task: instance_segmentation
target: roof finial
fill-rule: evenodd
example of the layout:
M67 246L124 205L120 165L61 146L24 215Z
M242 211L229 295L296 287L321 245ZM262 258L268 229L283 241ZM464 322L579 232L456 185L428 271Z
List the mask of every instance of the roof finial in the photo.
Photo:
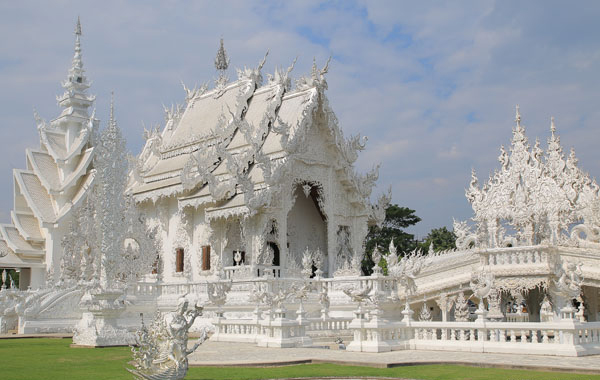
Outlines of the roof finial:
M79 36L83 35L82 34L82 30L80 21L80 17L78 16L77 22L75 30L75 34Z
M114 91L111 91L110 111L109 118L109 126L113 127L116 123L114 116Z
M517 103L516 108L516 113L515 120L516 122L518 127L520 127L521 118L519 105Z
M552 135L554 135L556 131L555 121L554 116L551 116L551 131Z
M74 56L72 62L72 70L78 71L72 76L77 77L82 77L81 71L83 70L83 65L81 51L81 47L80 38L82 34L82 30L79 15L78 17L75 29L76 40L75 38Z
M215 65L216 69L222 72L223 72L228 69L229 61L226 51L224 47L224 42L222 37L220 40L220 45L219 49L215 58Z

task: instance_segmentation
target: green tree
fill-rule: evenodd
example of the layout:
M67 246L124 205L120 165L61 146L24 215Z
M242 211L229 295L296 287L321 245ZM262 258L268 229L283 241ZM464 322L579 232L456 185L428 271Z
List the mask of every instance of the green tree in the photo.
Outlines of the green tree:
M456 235L445 227L440 228L432 229L426 237L424 241L418 245L424 252L428 251L431 244L433 244L434 251L438 252L443 250L454 249L456 248Z
M405 207L401 207L396 204L389 206L386 210L386 217L381 227L375 226L370 226L366 238L365 255L362 262L362 268L363 274L368 275L372 274L372 268L374 265L371 255L376 244L380 247L380 250L384 255L388 253L388 247L392 238L400 256L404 252L410 251L416 248L416 243L412 234L406 233L403 229L419 222L422 219L413 213L416 211Z
M16 288L18 289L19 285L19 276L21 274L14 269L6 269L7 276L5 285L8 287L10 286L10 278L12 278L14 282ZM0 269L0 276L1 274L4 269ZM1 283L1 279L0 277L0 281Z

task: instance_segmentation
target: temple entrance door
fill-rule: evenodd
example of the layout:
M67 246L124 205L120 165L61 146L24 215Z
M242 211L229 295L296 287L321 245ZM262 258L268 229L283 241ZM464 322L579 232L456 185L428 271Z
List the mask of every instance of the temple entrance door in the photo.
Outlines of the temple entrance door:
M294 259L300 266L303 253L307 248L313 252L319 249L323 255L323 264L321 269L326 277L328 273L327 228L326 218L319 206L319 202L317 188L313 185L310 190L305 192L302 185L298 185L294 191L295 202L287 217L287 237L290 259Z

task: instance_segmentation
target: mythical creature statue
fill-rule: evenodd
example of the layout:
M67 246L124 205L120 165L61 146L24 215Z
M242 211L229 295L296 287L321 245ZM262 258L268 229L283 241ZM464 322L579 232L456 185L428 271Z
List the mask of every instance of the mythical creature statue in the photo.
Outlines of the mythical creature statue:
M371 254L374 265L372 269L374 274L375 273L381 273L382 271L381 267L380 266L380 262L382 258L382 254L381 253L378 245L376 244Z
M355 286L349 285L341 290L354 302L358 302L359 306L365 301L371 299L370 293L372 289L372 285L369 285L363 288L359 288Z
M231 290L232 284L232 280L227 281L211 282L207 283L207 291L210 304L217 307L217 314L222 314L222 308L226 301L228 292Z
M194 309L188 310L189 302L183 297L181 297L176 312L171 313L171 318L168 322L159 313L149 332L144 326L137 332L139 349L132 348L135 369L127 369L139 380L177 380L182 379L186 376L188 369L188 356L196 350L207 338L207 330L203 331L201 336L191 349L188 349L188 333L196 318L202 314L203 307L196 305Z
M550 289L554 303L559 311L564 306L569 306L569 301L580 295L583 282L583 275L581 269L582 263L565 262L567 263L558 262L555 266L555 277L557 278L551 285Z
M416 286L415 279L425 265L427 260L427 257L423 255L420 251L416 250L407 254L400 259L396 261L394 265L390 266L388 264L388 274L392 277L397 278L400 284L404 287L405 297L405 308L409 310L409 297L416 292Z
M477 245L477 235L471 231L466 221L461 221L453 220L453 231L456 236L456 245L457 249L462 250L470 248L473 245Z
M464 292L461 291L458 296L455 302L454 315L456 321L461 322L468 321L469 313L469 308L468 299L465 298Z
M473 293L479 300L479 310L482 311L484 310L484 298L488 297L492 289L494 282L494 278L493 274L485 271L481 271L478 273L472 273L471 277L470 286Z

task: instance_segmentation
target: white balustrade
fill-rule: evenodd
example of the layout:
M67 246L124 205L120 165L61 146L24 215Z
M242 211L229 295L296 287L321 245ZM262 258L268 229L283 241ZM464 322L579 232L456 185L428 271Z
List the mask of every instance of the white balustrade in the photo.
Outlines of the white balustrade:
M308 318L309 325L307 327L307 331L333 331L348 330L348 326L352 319L353 318L330 318L326 319L314 318Z
M257 343L262 338L263 330L259 320L253 319L255 320L247 319L236 319L214 318L213 323L215 330L210 340L224 342L244 342Z
M368 320L359 324L355 319L349 326L354 332L354 340L348 347L358 351L372 351L378 352L401 349L461 351L507 353L538 354L560 356L579 356L600 354L600 322L582 323L574 321L564 321L552 323L528 322L418 322L412 321L408 324L404 322L386 322L371 326ZM372 347L381 347L377 351Z
M509 247L484 250L480 252L484 259L484 265L494 266L509 265L533 265L548 264L548 258L550 254L549 248L544 246L539 246L535 247Z

